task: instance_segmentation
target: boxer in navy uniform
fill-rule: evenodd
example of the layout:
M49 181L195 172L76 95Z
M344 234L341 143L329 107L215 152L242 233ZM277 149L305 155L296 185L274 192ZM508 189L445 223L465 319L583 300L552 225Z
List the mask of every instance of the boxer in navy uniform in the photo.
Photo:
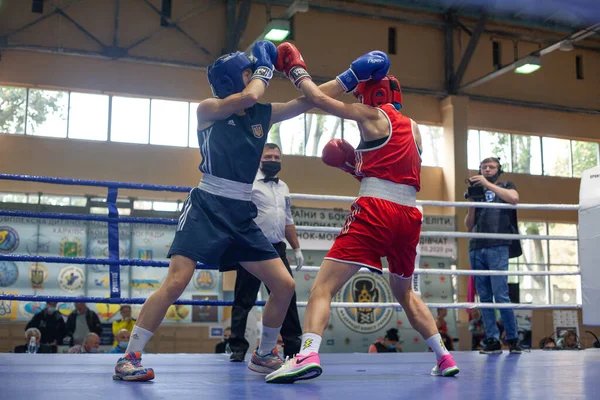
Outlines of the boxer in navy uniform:
M257 172L269 129L272 124L291 118L311 109L312 105L302 97L285 103L265 104L258 103L273 76L273 65L277 59L277 49L270 41L259 41L253 45L251 58L240 52L221 56L208 70L208 79L215 97L202 101L197 109L199 142L202 159L200 166L203 176L199 185L191 191L183 206L174 240L168 255L171 259L167 277L158 290L153 293L145 303L133 329L125 356L118 360L113 379L138 381L154 379L154 370L141 366L141 354L147 342L161 322L171 304L178 299L192 278L197 261L210 266L239 262L246 270L265 283L271 292L263 311L263 327L259 349L255 351L248 366L254 371L267 374L279 368L283 363L277 352L276 341L290 301L295 289L295 284L276 251L253 220L257 214L256 206L251 202L252 185ZM320 86L321 91L332 97L339 97L344 91L334 80Z

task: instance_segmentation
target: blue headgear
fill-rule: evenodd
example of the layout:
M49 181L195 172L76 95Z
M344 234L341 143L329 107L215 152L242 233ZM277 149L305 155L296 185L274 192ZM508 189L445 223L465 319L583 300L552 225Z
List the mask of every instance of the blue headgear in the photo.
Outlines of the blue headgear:
M238 51L238 52L227 54L218 58L213 65L208 68L208 79L214 96L223 99L235 93L241 92L245 87L242 76L243 71L252 68L253 63L245 53Z

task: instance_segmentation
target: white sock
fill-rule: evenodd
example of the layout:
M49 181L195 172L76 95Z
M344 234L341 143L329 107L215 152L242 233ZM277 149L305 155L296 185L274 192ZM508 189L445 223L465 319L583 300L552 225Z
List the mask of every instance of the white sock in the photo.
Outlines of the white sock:
M126 353L138 352L142 352L144 350L145 346L154 333L147 330L136 325L133 328L127 348Z
M302 335L301 342L301 349L299 355L307 355L313 352L318 353L322 341L322 337L316 334L312 333L306 333Z
M281 327L275 328L271 328L263 325L261 339L258 351L258 355L264 355L269 353L277 347L277 341Z
M434 335L428 339L426 341L429 346L434 352L436 356L436 359L439 360L443 356L449 353L444 344L440 334L439 333L435 335Z

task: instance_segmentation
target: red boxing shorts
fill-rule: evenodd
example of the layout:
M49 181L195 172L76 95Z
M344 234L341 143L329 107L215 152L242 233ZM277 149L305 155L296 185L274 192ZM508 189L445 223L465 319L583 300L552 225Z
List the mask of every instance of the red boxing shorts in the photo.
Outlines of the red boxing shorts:
M422 222L422 214L418 208L402 205L382 199L370 197L359 197L353 204L341 232L336 238L332 247L324 259L355 264L366 267L377 273L382 273L381 257L387 257L390 272L404 279L411 279L415 266L416 251L419 241Z

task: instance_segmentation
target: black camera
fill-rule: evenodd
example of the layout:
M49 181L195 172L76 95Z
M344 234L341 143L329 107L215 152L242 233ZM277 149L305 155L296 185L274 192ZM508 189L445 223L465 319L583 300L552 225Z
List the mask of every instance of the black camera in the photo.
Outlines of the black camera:
M478 202L482 202L486 200L485 189L483 186L479 185L476 186L468 179L464 181L470 185L467 189L468 190L464 194L465 199L471 198L474 201Z

